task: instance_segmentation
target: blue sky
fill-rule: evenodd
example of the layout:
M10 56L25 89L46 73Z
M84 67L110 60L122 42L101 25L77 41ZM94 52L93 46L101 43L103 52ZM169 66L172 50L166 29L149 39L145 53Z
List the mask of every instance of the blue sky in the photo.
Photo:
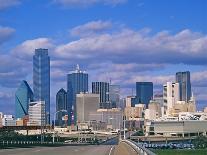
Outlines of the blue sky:
M121 84L123 95L129 95L136 81L153 81L155 86L155 93L162 92L162 84L168 81L173 81L175 72L189 70L191 71L193 90L198 102L198 107L201 108L207 105L207 8L207 1L205 0L140 0L0 0L0 106L0 110L9 113L14 113L14 92L22 80L26 79L32 87L32 56L35 48L49 48L51 59L51 93L52 109L54 109L55 100L54 95L61 87L66 88L66 74L75 67L78 62L83 70L88 70L90 81L100 80L101 81L107 81L111 78L113 83L117 84Z

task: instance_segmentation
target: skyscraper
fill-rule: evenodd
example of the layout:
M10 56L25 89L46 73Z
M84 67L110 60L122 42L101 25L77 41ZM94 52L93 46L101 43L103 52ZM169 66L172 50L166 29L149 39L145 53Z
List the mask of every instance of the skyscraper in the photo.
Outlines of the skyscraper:
M139 103L146 104L146 106L148 105L150 100L153 98L153 83L151 82L136 82L136 95L139 101Z
M15 94L15 117L18 118L22 118L26 115L28 115L28 110L30 101L34 100L33 99L33 93L30 87L27 82L23 80L17 90Z
M105 82L92 82L92 93L97 94L101 95L100 96L100 108L108 109L110 108L109 95L109 83Z
M45 101L46 119L46 124L50 124L50 58L48 55L48 49L37 49L35 50L35 54L33 57L33 82L34 96L34 100L37 101Z
M68 109L67 107L68 113L68 124L71 125L71 123L77 124L76 123L76 94L79 94L81 92L88 92L88 75L85 71L81 71L79 67L79 65L78 64L75 71L73 71L67 75L67 85L68 103ZM72 120L72 112L74 116L74 120Z
M57 92L56 97L56 110L57 114L56 117L56 121L57 125L62 126L63 126L64 122L62 119L62 117L66 115L67 113L60 110L67 110L67 92L62 88Z
M109 97L110 103L112 108L120 107L119 103L120 101L120 86L118 85L109 85Z
M184 72L177 72L176 75L176 82L179 83L180 91L180 99L181 101L185 101L188 102L190 100L191 96L191 85L190 76L190 72L188 71Z

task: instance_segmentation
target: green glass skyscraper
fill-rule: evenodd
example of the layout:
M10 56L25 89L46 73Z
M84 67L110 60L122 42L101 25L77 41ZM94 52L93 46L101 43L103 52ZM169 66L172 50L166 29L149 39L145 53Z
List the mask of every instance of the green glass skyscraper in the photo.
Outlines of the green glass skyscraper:
M15 117L18 118L22 118L26 115L28 115L29 102L33 100L33 93L30 87L26 81L22 81L15 94Z

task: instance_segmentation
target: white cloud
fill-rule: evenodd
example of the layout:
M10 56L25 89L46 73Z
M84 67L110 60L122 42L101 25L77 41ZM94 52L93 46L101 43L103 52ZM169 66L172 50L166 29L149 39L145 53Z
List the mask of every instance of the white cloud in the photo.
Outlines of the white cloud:
M89 36L89 37L94 35L98 33L104 32L112 27L112 23L109 21L105 21L97 20L99 21L94 21L86 23L87 24L81 25L76 27L71 30L70 29L70 34L73 36L80 36L82 37Z
M67 7L85 7L90 6L96 4L112 5L113 6L127 2L127 0L53 0L53 2L60 4Z
M12 54L17 57L26 59L30 58L31 59L34 54L35 49L38 48L47 48L52 49L54 45L53 44L51 39L47 38L36 38L38 39L28 40L27 40L22 43L12 50Z
M20 4L20 0L0 0L0 10L6 9L6 8Z
M0 44L4 43L5 41L12 37L15 31L13 28L8 27L4 27L0 26Z

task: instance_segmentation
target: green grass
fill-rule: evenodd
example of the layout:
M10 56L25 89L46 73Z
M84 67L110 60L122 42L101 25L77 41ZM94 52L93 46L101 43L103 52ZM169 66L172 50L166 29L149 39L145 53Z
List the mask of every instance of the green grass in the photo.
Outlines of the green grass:
M158 155L207 155L207 149L197 149L195 150L153 150L153 152L154 152Z

